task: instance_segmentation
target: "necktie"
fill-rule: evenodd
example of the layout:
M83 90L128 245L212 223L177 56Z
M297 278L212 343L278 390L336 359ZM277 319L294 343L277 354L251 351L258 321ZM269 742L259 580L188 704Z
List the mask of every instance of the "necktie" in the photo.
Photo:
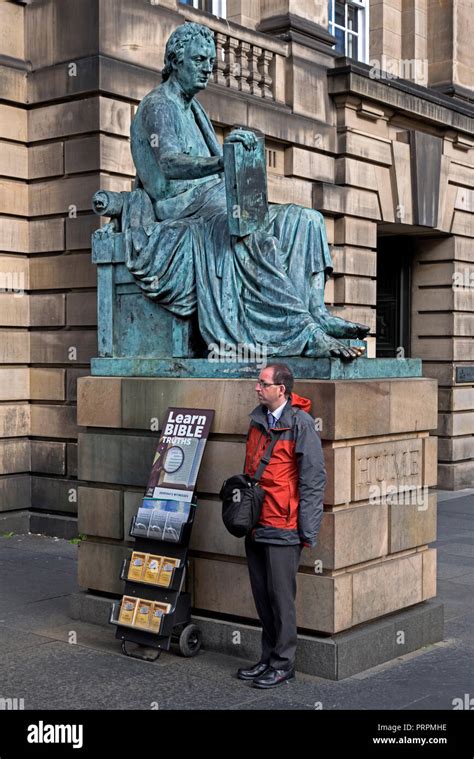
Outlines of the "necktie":
M269 428L273 428L276 424L276 419L271 412L268 412L267 415Z

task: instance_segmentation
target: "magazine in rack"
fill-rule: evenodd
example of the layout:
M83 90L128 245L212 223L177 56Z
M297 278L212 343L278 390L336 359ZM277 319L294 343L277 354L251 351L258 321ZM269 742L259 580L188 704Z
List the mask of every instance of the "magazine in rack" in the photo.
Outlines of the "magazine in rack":
M179 543L182 535L183 526L188 522L191 509L191 502L156 499L149 499L145 498L137 513L132 530L132 536Z

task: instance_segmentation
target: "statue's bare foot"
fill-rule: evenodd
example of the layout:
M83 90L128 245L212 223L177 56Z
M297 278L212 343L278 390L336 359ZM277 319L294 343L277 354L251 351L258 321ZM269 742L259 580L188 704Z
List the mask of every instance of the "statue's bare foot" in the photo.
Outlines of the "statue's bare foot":
M370 331L370 327L356 322L349 321L333 315L326 310L319 309L317 314L313 316L317 322L324 331L329 335L336 338L341 338L364 339Z
M345 345L324 332L321 328L316 328L308 346L305 352L305 356L321 358L339 358L344 361L351 361L361 356L365 351L365 347L357 346L350 347Z
M329 316L326 322L325 320L322 325L325 330L330 335L337 338L341 338L364 339L370 331L370 327L359 323L353 322L337 317Z

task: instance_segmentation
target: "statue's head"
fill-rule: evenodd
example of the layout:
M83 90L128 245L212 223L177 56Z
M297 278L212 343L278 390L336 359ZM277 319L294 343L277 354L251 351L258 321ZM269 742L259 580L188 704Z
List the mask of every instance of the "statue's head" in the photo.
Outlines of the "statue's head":
M165 65L162 71L162 82L172 77L176 77L186 94L194 95L200 90L205 89L211 76L216 56L216 51L213 31L200 24L187 22L174 31L167 41L165 55Z

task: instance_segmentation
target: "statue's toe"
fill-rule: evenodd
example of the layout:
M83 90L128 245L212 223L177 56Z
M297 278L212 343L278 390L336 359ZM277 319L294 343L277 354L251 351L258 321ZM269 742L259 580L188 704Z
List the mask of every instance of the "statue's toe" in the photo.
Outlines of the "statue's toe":
M332 355L346 361L350 361L362 356L365 351L365 346L347 346L334 340L333 345L331 349L331 355Z
M356 337L362 339L366 337L369 333L370 331L370 327L366 325L355 323L357 329L356 330Z
M356 355L352 353L349 349L339 348L335 348L330 350L333 357L338 358L343 361L350 361L355 359Z

